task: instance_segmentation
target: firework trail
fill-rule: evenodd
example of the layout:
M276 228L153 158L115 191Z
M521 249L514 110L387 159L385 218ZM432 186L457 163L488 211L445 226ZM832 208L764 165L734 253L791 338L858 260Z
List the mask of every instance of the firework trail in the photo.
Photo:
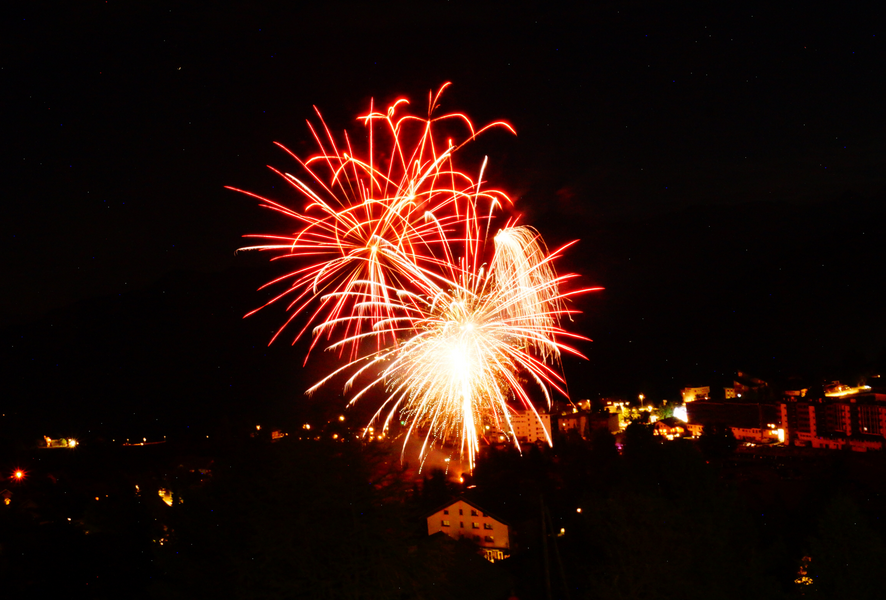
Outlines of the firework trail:
M562 352L582 356L577 350L558 341L564 338L587 339L566 331L559 326L559 318L572 312L561 307L566 297L587 291L558 292L559 285L575 275L545 278L533 273L520 273L523 281L533 281L534 285L515 285L512 279L500 280L496 273L512 274L513 265L497 270L497 253L490 269L464 270L458 287L422 301L401 304L396 329L405 336L399 345L355 359L316 384L309 392L314 391L341 372L352 372L346 388L368 376L370 380L351 398L353 404L375 386L385 386L387 398L371 421L381 420L383 430L398 416L407 423L406 437L423 430L425 437L421 456L435 444L455 439L473 467L481 436L487 425L499 431L512 432L511 405L516 404L532 411L536 410L521 379L526 376L538 386L550 404L549 388L566 396L565 382L557 367ZM554 273L550 264L555 253L533 264L532 271ZM351 344L357 340L344 338L335 344Z
M398 99L384 114L373 110L359 119L367 129L368 146L366 158L359 159L347 134L338 143L318 113L324 136L308 123L320 152L304 161L284 148L301 166L305 174L302 178L270 168L294 188L306 202L300 211L256 194L229 187L260 200L261 205L294 220L296 231L289 235L249 235L265 242L240 249L276 252L275 260L297 258L300 266L263 286L283 285L284 289L256 311L276 302L285 302L291 314L274 339L301 313L309 312L302 329L293 337L297 341L312 324L321 324L311 348L324 336L329 341L336 333L334 324L344 324L346 337L355 332L346 328L378 323L392 315L391 289L429 292L449 285L454 274L452 244L457 239L470 248L482 242L480 208L490 216L497 206L511 201L501 190L481 190L482 170L477 181L452 167L453 154L488 128L501 127L514 132L508 124L498 121L477 130L464 114L432 115L444 87L429 99L428 118L398 114L408 101ZM441 136L438 129L451 122L462 127L465 137L459 142ZM357 310L354 298L364 299Z
M565 248L550 253L535 228L508 223L490 239L491 226L498 209L511 201L503 191L482 188L485 159L475 179L457 169L452 158L457 150L489 127L513 128L499 121L478 130L460 113L433 116L443 88L430 98L427 119L398 113L407 101L398 99L384 114L372 110L360 119L368 129L368 156L358 159L346 134L339 146L323 123L324 139L310 127L321 152L303 162L294 156L307 174L306 181L278 171L307 202L301 211L248 192L265 206L295 220L296 231L289 236L257 235L264 243L243 249L276 252L276 259L298 259L298 268L266 284L286 286L266 305L283 300L292 314L274 338L302 312L308 313L296 340L313 325L311 350L319 343L345 357L342 365L308 390L309 394L339 375L348 374L346 389L356 388L352 404L376 387L385 389L386 399L370 423L381 421L385 430L398 415L406 424L405 439L420 432L424 437L422 456L434 445L455 441L472 468L486 426L512 434L513 404L536 412L523 381L532 380L551 404L550 390L568 397L560 366L562 353L581 354L561 340L586 339L562 329L560 319L574 312L566 308L566 299L591 289L563 292L560 285L576 276L558 276L553 263ZM448 120L461 125L467 133L463 141L441 140L437 128ZM387 162L376 158L383 133L387 140Z

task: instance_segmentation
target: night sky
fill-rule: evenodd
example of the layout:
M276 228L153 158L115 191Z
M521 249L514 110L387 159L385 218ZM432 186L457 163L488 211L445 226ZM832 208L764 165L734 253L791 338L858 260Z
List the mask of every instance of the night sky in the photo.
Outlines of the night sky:
M319 3L306 9L296 2L135 3L84 1L70 4L21 2L5 8L0 35L3 208L0 325L9 341L40 330L39 343L4 349L10 366L39 356L57 316L93 309L101 325L84 324L53 351L73 353L88 334L148 323L192 323L200 308L154 300L172 276L177 290L203 285L195 294L240 294L227 305L236 316L201 341L199 330L166 333L169 345L193 344L193 354L212 351L238 355L240 338L266 342L278 312L259 328L237 318L263 298L252 290L272 271L258 258L234 254L244 234L288 229L247 197L223 189L229 185L299 202L264 165L293 170L293 161L272 144L277 140L304 157L314 151L305 123L317 105L332 130L355 130L372 97L379 106L405 95L421 113L429 91L451 80L441 108L468 113L476 123L507 119L519 135L491 132L464 156L473 161L489 155L488 179L516 199L515 212L540 230L551 245L582 239L563 264L606 290L577 304L585 313L574 326L597 341L583 347L591 362L566 366L575 395L637 391L646 385L667 395L713 372L746 368L766 376L860 372L882 360L886 328L877 296L884 274L880 238L886 200L883 13L870 2L815 7L808 3L595 3L566 9L529 3L413 2ZM138 310L103 309L129 294ZM302 358L283 344L277 355L300 366ZM121 334L116 345L142 344Z

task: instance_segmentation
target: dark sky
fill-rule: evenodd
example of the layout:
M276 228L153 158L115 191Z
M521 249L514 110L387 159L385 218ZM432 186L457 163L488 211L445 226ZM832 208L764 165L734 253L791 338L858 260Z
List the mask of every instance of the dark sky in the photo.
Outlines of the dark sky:
M604 303L633 307L638 320L651 290L611 280L634 251L623 243L637 230L644 234L646 257L675 241L680 264L649 263L642 274L654 273L656 290L690 288L704 295L699 279L733 268L735 289L760 284L755 270L794 260L804 235L760 252L760 236L783 237L785 230L761 231L760 221L775 217L781 228L810 217L817 226L852 216L819 210L848 194L865 200L866 214L879 214L886 182L883 10L868 2L816 7L807 2L674 3L666 2L592 3L568 9L530 3L416 2L318 3L306 9L297 2L83 2L19 2L5 8L0 35L3 209L0 326L26 323L51 309L142 289L175 270L217 272L254 263L234 255L242 234L274 230L279 224L247 198L223 189L229 185L286 198L267 164L290 170L293 162L271 143L278 140L303 156L313 151L305 123L316 105L334 130L353 129L372 97L379 105L404 95L423 109L428 91L452 80L442 109L467 112L477 124L502 118L516 126L517 137L492 132L476 145L477 157L490 156L489 179L517 200L516 210L556 244L595 233L568 265L609 288ZM695 262L717 248L737 257L743 240L727 222L739 214L757 251L752 262L715 265ZM723 250L716 235L697 245L685 242L713 221L735 244ZM876 281L882 280L882 266L851 252L842 259ZM582 325L593 336L620 336L609 324ZM663 325L654 338L708 327L702 319L674 332ZM790 208L775 212L755 212L765 201ZM850 310L835 300L827 311ZM785 286L776 272L765 281ZM764 323L782 322L777 315L764 315ZM791 285L814 284L798 276ZM798 322L786 337L804 330Z

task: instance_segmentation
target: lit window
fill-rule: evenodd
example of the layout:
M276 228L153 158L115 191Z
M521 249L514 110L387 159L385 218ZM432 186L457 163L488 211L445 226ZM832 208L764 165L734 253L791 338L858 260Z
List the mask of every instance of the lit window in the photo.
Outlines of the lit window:
M475 522L473 522L472 525L472 529L478 529L480 528L479 523Z
M492 530L493 528L492 524L488 523L484 523L482 527L486 530Z
M494 543L494 537L489 535L485 535L487 536L484 536L484 541L488 543Z
M445 527L449 527L450 525L450 521L448 520L442 520L441 522L441 526Z
M471 512L471 516L478 516L478 512L477 511L472 509Z

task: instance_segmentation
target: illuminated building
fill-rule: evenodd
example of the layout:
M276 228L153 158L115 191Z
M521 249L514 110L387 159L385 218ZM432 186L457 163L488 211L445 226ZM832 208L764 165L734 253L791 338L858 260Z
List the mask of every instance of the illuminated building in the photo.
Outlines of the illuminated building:
M780 404L780 420L787 442L792 446L826 449L848 449L856 451L882 450L886 441L886 394L873 392L868 386L850 387L835 382L824 388L823 393L795 395L788 395Z
M733 376L723 377L714 377L722 381L714 385L699 387L688 387L681 389L682 398L684 403L696 401L739 399L751 392L761 392L768 388L768 383L741 371L736 371Z
M550 414L540 412L536 414L533 410L517 410L511 417L514 435L521 442L533 443L537 441L541 441L546 443L551 440L551 418Z
M687 432L686 424L679 419L672 417L667 418L656 421L653 425L653 434L661 436L671 440L682 436Z
M76 439L70 438L63 438L53 439L48 436L44 436L45 448L73 448L77 447L78 443Z
M762 444L769 444L783 441L783 434L779 434L780 423L778 406L773 404L733 402L719 402L698 401L685 405L688 422L686 426L688 433L694 437L700 437L704 424L714 423L729 427L738 441Z
M428 534L433 535L440 532L454 539L470 539L479 547L481 554L491 562L507 558L510 553L510 527L506 522L488 513L484 509L462 497L460 497L439 508L427 517Z
M678 406L674 408L673 413L674 418L684 422L684 423L688 421L688 414L686 406L682 405L683 406Z
M766 444L783 443L785 440L785 433L783 429L777 427L776 424L767 424L762 427L741 427L733 426L729 428L737 441L759 444ZM704 423L687 423L685 426L689 435L696 438L702 435L704 427Z
M710 393L710 386L703 387L689 387L681 389L681 395L684 403L692 402L698 400L708 400Z

